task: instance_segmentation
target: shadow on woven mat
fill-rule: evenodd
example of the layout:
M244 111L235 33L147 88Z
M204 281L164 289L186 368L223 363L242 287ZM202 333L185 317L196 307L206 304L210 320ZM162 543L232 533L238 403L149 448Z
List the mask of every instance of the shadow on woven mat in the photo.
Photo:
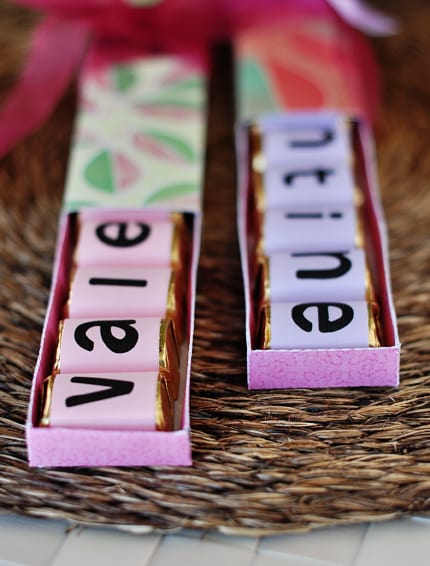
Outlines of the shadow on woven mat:
M402 343L401 388L270 392L248 392L246 388L243 331L242 287L235 231L235 187L232 127L233 118L229 55L225 49L216 52L216 72L212 88L203 246L199 276L198 301L192 383L193 469L149 468L34 470L27 468L24 428L30 383L37 352L48 294L58 213L60 205L74 109L74 91L69 92L48 124L0 163L0 234L1 240L0 335L0 511L43 517L60 518L86 523L144 526L157 529L211 528L255 534L308 529L342 523L378 520L430 510L430 352L429 262L430 164L430 37L427 24L430 19L430 5L416 0L407 3L395 2L390 8L402 18L402 32L396 37L373 41L382 70L384 106L376 133L382 195L389 228L393 287ZM5 93L22 57L30 21L20 9L3 5L0 9L0 92Z

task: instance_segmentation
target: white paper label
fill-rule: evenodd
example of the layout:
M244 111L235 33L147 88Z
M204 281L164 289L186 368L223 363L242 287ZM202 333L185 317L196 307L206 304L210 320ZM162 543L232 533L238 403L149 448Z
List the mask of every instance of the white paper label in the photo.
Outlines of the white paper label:
M264 240L263 245L266 255L281 251L302 252L322 252L342 249L349 250L355 247L355 243L357 228L357 221L354 208L331 207L323 209L316 209L304 212L294 212L283 209L268 209L264 216Z
M269 257L269 281L271 302L316 301L364 300L366 291L365 257L362 249L355 249L347 252L300 253L296 254L286 253L276 253Z
M264 173L264 187L267 207L293 207L294 209L333 205L340 206L354 206L354 180L349 166L324 164L316 162L311 165L301 166L294 163L286 163L282 165L275 165L266 169Z
M368 309L366 301L354 301L324 302L313 301L297 303L276 303L271 306L271 349L339 348L368 347Z
M352 154L351 145L348 134L347 124L336 117L331 120L320 122L311 120L302 122L295 120L288 121L276 128L270 128L263 133L263 152L265 156L267 167L288 163L298 165L321 163L349 163Z

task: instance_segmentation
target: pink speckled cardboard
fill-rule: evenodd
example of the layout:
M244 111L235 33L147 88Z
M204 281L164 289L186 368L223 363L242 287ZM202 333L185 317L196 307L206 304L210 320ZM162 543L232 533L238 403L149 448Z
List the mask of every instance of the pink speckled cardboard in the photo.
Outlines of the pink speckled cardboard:
M172 432L115 431L113 430L103 431L87 429L68 429L64 428L46 429L36 427L29 431L29 440L31 444L30 461L30 466L54 466L59 467L82 466L90 467L103 466L170 465L186 466L191 465L191 451L188 431L184 429Z
M248 372L248 385L250 389L343 387L372 386L397 386L399 382L400 345L397 330L390 283L386 229L380 202L375 171L375 156L371 132L367 124L362 121L354 123L354 142L357 161L364 175L365 209L368 229L372 243L373 254L368 260L379 291L382 321L384 332L384 346L376 348L361 348L285 350L262 350L253 348L252 339L253 319L250 286L250 273L248 261L248 242L250 241L247 223L247 194L249 185L248 170L248 138L245 125L240 126L237 131L237 152L239 175L238 227L245 289L246 315L246 329ZM272 123L284 120L286 113L261 118L261 122ZM310 115L302 112L302 117L306 120Z

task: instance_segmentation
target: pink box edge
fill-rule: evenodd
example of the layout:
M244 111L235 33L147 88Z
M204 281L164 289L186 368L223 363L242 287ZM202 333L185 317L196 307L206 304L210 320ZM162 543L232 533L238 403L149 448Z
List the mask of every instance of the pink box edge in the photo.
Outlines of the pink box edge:
M70 467L74 466L85 467L112 466L192 466L189 430L183 429L172 432L93 430L59 428L53 429L32 426L27 429L27 439L29 447L29 466L34 467Z

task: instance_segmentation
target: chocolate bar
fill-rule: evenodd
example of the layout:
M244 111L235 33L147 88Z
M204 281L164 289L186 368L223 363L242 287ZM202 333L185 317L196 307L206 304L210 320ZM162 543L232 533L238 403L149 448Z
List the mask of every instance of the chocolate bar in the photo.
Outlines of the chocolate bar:
M133 429L144 430L173 430L173 414L164 377L156 372L123 373L99 373L81 372L75 373L51 375L45 380L41 420L39 425L53 427L127 430Z
M360 248L355 248L348 251L295 253L289 252L280 252L258 258L258 272L256 287L256 301L265 305L269 305L273 302L288 302L316 300L373 300L375 296L365 256L364 250Z
M260 169L287 163L313 166L317 162L324 164L351 163L353 158L353 150L351 140L351 122L339 114L322 113L318 116L314 113L311 121L304 121L299 114L284 115L281 119L266 120L264 125L253 123L249 129L250 142L253 158L258 159L252 163Z
M139 318L106 318L101 317L89 319L66 319L61 322L55 363L52 373L123 372L131 372L150 371L163 372L172 399L176 399L178 395L180 375L178 349L172 321L155 317Z
M180 271L172 271L170 267L92 267L80 266L74 269L72 277L69 296L65 311L65 317L76 318L103 317L156 317L171 318L175 324L175 330L178 342L182 342L186 325L184 310L185 293L184 280Z
M365 301L348 301L313 301L297 303L274 303L261 309L259 325L259 340L261 349L285 350L290 349L323 349L334 348L339 349L377 347L381 345L378 329L377 310Z
M111 212L97 215L89 213L80 213L78 221L78 237L73 261L80 266L102 267L107 266L123 267L150 266L169 266L177 269L184 264L187 249L185 222L182 213L172 213L159 219L151 219L148 214L126 214L118 212Z
M278 252L287 251L304 253L321 252L331 252L335 250L349 250L363 245L362 236L362 229L355 208L351 207L328 207L320 208L311 206L305 211L299 211L280 208L266 210L260 217L259 237L256 252L260 255L270 255Z

